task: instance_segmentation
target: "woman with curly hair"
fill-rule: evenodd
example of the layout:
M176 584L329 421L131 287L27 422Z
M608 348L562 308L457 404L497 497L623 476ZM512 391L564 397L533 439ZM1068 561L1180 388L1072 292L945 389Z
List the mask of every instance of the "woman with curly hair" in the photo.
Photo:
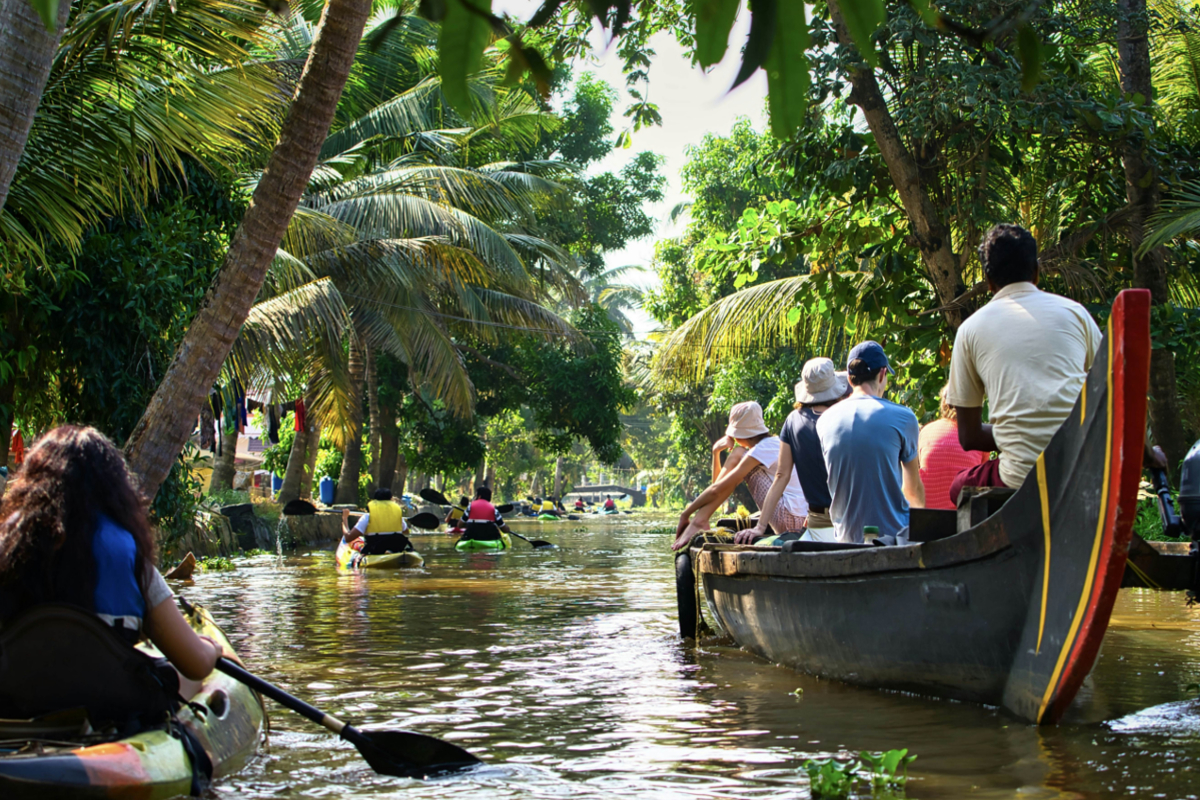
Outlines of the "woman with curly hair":
M155 564L155 543L148 518L146 501L135 487L122 455L115 445L95 428L63 425L42 436L28 453L20 473L11 481L0 505L0 626L38 604L66 603L92 611L132 644L145 634L185 678L199 681L208 675L221 655L229 655L212 639L197 635L183 617Z

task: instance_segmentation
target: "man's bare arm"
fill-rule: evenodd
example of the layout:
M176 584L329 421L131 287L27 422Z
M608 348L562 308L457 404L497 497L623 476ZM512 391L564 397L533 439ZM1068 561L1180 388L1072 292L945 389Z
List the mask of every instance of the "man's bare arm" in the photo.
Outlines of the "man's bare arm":
M957 426L959 442L965 451L975 451L992 452L998 450L993 436L992 425L982 423L982 407L955 407L957 414Z

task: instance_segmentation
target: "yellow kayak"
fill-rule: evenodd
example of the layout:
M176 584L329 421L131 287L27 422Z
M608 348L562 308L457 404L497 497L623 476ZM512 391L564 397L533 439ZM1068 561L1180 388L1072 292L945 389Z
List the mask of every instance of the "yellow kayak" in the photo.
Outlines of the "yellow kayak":
M266 716L260 697L249 688L216 670L205 679L191 706L182 706L169 724L154 726L126 738L106 741L87 741L103 737L80 733L80 722L74 722L75 732L69 731L72 711L46 718L42 721L0 721L0 796L7 800L58 798L131 798L157 800L191 794L199 786L194 781L193 762L178 728L186 728L192 741L199 744L211 759L213 780L239 772L258 749ZM184 602L185 617L196 631L228 646L228 641L204 608ZM162 655L152 646L144 643L138 647L155 656Z
M421 567L425 561L419 553L411 551L399 553L390 553L375 555L364 555L350 546L343 538L336 551L335 557L338 568L347 569L391 569Z

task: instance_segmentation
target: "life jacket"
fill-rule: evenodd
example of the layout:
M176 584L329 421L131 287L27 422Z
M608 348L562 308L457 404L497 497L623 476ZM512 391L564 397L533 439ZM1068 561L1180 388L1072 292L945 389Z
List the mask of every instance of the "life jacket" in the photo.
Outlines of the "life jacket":
M543 501L543 502L540 508L540 512L551 512L555 510L554 504L550 501Z
M584 508L584 504L582 500L577 500L574 505L577 510L580 510Z
M402 506L393 500L371 500L368 504L369 517L366 534L398 532L404 532L407 527L404 517L404 510Z
M491 502L477 498L468 508L464 535L464 539L480 541L490 541L499 539L501 531L496 523L496 508Z
M610 498L605 500L604 507L607 511L615 508L615 502Z
M462 518L465 512L463 508L456 505L454 505L447 516L447 522L454 522Z

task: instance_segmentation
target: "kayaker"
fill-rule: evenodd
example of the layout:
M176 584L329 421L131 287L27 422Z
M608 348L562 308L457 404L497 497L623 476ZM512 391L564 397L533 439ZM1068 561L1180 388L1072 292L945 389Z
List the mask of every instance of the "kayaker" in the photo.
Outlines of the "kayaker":
M167 584L155 567L156 547L144 497L137 490L120 450L97 429L65 424L43 435L30 451L0 504L0 626L40 603L65 603L92 611L132 646L145 634L183 677L197 682L208 676L220 656L237 658L211 638L197 634L182 615ZM180 694L188 698L199 686L181 681Z
M735 543L750 544L764 537L786 488L795 475L809 508L802 539L833 542L837 537L828 511L832 501L825 461L817 431L817 422L826 411L849 395L850 385L845 372L837 372L834 362L830 358L818 357L805 362L800 379L794 386L795 400L794 409L785 422L779 438L787 446L781 448L773 483L760 505L760 515L756 526L735 536Z
M368 512L360 517L353 528L348 527L349 509L343 509L342 518L343 539L352 547L365 555L377 555L387 553L400 553L413 548L405 533L408 529L403 506L396 502L389 488L378 488L374 494L374 498L368 504Z
M457 505L451 507L444 521L445 526L449 529L460 527L459 522L465 514L470 501L465 496L461 496Z
M610 511L615 510L616 506L614 501L610 495L605 496L605 501L602 508L606 511Z
M779 438L771 434L764 421L761 407L755 400L735 404L730 412L726 434L713 445L714 482L686 507L680 517L672 550L678 550L686 546L694 535L708 529L710 518L732 494L737 485L745 480L756 502L761 505L773 481L780 455L781 443ZM774 515L774 527L778 532L803 530L806 521L807 503L793 470L782 500ZM731 450L723 466L719 461L721 452Z
M468 508L465 529L462 538L480 541L490 541L500 538L500 532L511 533L498 509L491 503L492 495L490 488L483 486L477 490L475 499Z
M585 511L585 505L581 497L577 499L574 504L575 512L581 512Z
M1101 332L1088 311L1080 303L1039 289L1038 243L1028 231L1014 224L1000 224L989 230L979 247L979 255L992 299L972 315L957 330L945 400L956 409L959 442L966 451L1000 452L1000 457L961 471L951 484L950 495L956 504L963 486L1019 487L1076 403L1101 342ZM982 422L984 398L988 401L989 425Z

